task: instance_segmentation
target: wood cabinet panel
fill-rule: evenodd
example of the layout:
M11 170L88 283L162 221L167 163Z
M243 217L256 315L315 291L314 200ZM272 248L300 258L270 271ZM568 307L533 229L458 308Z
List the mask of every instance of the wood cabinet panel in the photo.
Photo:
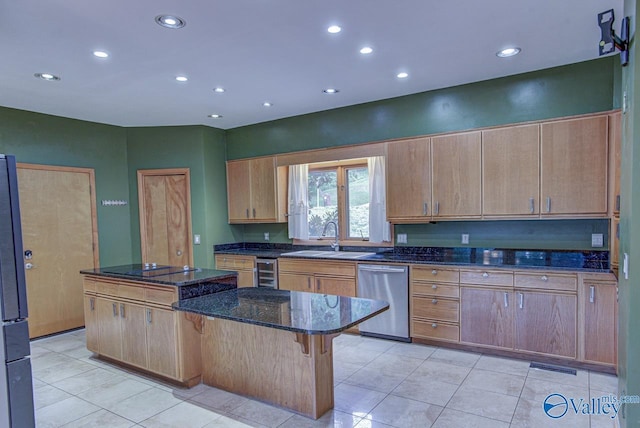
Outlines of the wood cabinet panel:
M250 219L251 191L250 161L238 161L236 162L227 162L227 186L228 216L230 222L239 222Z
M421 221L431 216L431 173L430 138L418 138L388 143L386 158L386 187L388 191L386 196L387 210L387 216L388 220L399 219L417 219Z
M494 346L509 349L514 348L514 292L502 289L461 287L461 293L460 340L464 342Z
M561 291L566 291L575 292L577 289L577 276L574 274L563 275L559 274L553 274L545 272L538 273L515 273L514 283L516 288L531 288Z
M253 220L277 220L276 189L276 172L275 161L273 157L261 158L252 160L251 165L251 214Z
M459 298L459 286L445 283L440 283L436 282L430 283L422 283L413 281L411 284L411 294L414 296L422 296L426 295L436 297Z
M339 276L355 277L356 271L356 266L355 262L323 261L325 260L293 259L280 258L278 268L280 272L290 272L314 274L334 275Z
M539 188L539 136L540 132L538 124L519 126L514 126L482 131L482 152L483 216L536 216L540 213Z
M98 331L96 305L96 296L85 294L84 297L85 332L86 338L86 346L88 350L96 353L99 351L98 344Z
M514 277L513 272L505 271L481 270L460 270L460 284L472 284L483 285L502 286L509 287L513 286Z
M421 297L413 296L412 299L411 316L421 318L444 321L454 323L458 323L459 319L459 302L454 300L450 300L426 297Z
M607 215L607 191L608 147L607 143L608 125L607 116L592 117L541 123L541 189L542 215Z
M588 361L613 365L617 365L617 291L615 282L597 282L585 280L582 286L582 304L584 308L584 324L583 328L584 342L584 359Z
M285 169L281 169L282 173L278 173L274 157L265 157L227 162L227 186L229 223L238 223L280 222L285 221L279 210L283 208L284 202L283 198L279 197L279 193L286 192L279 183L278 176L286 184Z
M451 324L440 322L411 319L411 335L412 337L452 341L456 342L459 341L459 326L455 324Z
M147 302L170 306L174 302L178 301L178 291L174 286L172 289L150 288L145 288L144 291L145 301Z
M238 272L237 287L251 287L255 286L255 257L253 256L230 255L224 254L215 255L216 269L234 271Z
M516 292L516 308L515 312L516 332L515 349L567 357L576 359L577 337L576 331L577 325L577 299L575 295L538 292L528 292Z
M145 308L145 320L143 326L146 324L146 330L148 353L149 357L148 366L149 370L159 374L173 378L178 377L177 335L176 313L170 310L155 308Z
M96 297L96 315L98 330L98 339L99 343L98 348L100 354L122 361L122 332L120 327L119 310L118 303L114 301L100 297Z
M438 267L420 266L412 265L410 273L412 281L431 281L451 283L458 283L460 279L460 274L458 269L444 268Z
M145 297L145 291L143 287L130 285L121 284L118 285L117 292L116 296L126 299L143 301Z
M460 133L432 138L432 214L434 218L445 217L480 217L482 213L481 138L481 132Z
M279 289L294 291L313 292L315 288L313 275L303 274L286 273L280 272L279 275L279 284L278 282Z
M119 302L120 325L122 342L122 361L141 368L146 368L148 363L147 358L147 341L144 322L145 316L145 308L141 305Z
M316 285L315 292L324 294L337 295L352 297L356 297L356 286L355 279L317 276L315 277Z
M609 115L609 122L608 126L609 134L610 165L609 180L609 186L610 195L609 202L610 208L614 216L619 216L620 208L620 177L621 155L622 123L621 112L617 112Z

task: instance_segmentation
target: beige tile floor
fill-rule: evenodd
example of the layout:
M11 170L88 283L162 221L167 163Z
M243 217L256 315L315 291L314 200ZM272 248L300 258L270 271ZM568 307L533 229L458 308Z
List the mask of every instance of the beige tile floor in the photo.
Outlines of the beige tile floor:
M604 416L577 415L571 411L559 419L551 419L543 412L542 401L553 392L579 400L617 393L617 379L613 376L580 370L575 376L529 368L529 362L413 344L407 344L343 334L334 340L335 382L335 409L316 421L308 419L279 408L202 385L189 389L182 389L116 367L96 359L85 348L84 331L80 330L31 342L37 427L87 427L176 427L180 428L201 427L354 427L358 428L415 427L453 428L536 427L617 427L617 420Z

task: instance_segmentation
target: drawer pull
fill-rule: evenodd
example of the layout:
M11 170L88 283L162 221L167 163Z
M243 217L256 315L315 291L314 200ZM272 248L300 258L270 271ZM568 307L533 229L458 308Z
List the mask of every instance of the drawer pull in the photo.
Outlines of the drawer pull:
M428 212L428 205L429 204L425 203L423 205L423 215L425 215L426 216Z
M519 308L522 309L523 309L524 305L524 295L523 293L519 293Z
M112 303L113 316L116 317L118 316L118 312L117 305L116 303Z
M541 278L541 280L546 282L547 280L548 282L548 277L545 275L544 274Z
M436 323L432 323L431 326L433 328L437 328L438 326L438 324Z
M147 324L151 324L152 322L151 309L146 308L146 318Z
M432 269L432 275L434 275L434 276L438 274L438 271L434 269L433 271Z
M490 275L486 272L485 271L482 275L483 278L488 278L489 276Z
M93 312L95 309L95 300L94 298L90 298L89 300L90 304L90 310Z
M121 318L125 318L125 309L124 304L121 303L120 306L120 316Z
M530 198L529 201L530 209L530 213L533 214L535 210L534 199L535 198Z
M433 304L437 304L438 302L438 300L437 299L433 299L432 302Z
M547 197L546 202L546 210L549 214L551 211L551 197Z
M436 284L433 284L432 287L432 289L436 290L438 287Z
M508 308L508 294L506 291L504 294L504 304L505 308Z
M435 210L434 215L439 215L439 201L435 203Z
M594 286L590 286L590 294L589 301L590 303L594 303L595 301L595 288Z

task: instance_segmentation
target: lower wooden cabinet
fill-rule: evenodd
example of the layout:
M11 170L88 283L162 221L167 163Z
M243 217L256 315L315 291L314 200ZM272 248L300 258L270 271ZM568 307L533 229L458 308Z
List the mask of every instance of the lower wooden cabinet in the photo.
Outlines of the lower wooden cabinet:
M216 269L223 270L236 271L238 274L237 283L237 287L254 287L256 279L255 257L253 256L232 255L224 254L219 254L215 256Z
M98 329L97 322L96 303L97 297L93 294L86 294L85 292L84 299L85 329L86 343L87 349L95 353L98 353Z
M584 278L581 284L581 290L580 313L584 316L582 330L583 360L590 362L615 365L617 361L617 284L612 274L607 278Z
M492 346L510 349L514 347L514 291L487 287L483 288L461 287L461 324L460 338L462 342Z
M147 348L149 357L148 366L149 370L157 373L161 373L167 377L174 378L178 377L178 349L175 345L177 342L177 326L176 319L179 314L171 310L156 308L145 308L145 330L147 341Z
M356 274L355 263L351 262L334 261L312 261L297 259L280 259L279 264L278 283L279 289L295 291L313 292L317 293L339 295L354 297L356 296Z

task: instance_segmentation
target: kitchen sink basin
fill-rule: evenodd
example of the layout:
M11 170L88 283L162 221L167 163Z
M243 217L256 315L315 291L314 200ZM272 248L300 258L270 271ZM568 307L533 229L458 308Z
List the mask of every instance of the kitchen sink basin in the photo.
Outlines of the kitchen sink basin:
M300 250L302 251L297 251L285 253L282 254L282 256L293 257L311 257L324 258L347 259L359 259L374 255L374 252L363 252L341 251L328 251L306 250Z

